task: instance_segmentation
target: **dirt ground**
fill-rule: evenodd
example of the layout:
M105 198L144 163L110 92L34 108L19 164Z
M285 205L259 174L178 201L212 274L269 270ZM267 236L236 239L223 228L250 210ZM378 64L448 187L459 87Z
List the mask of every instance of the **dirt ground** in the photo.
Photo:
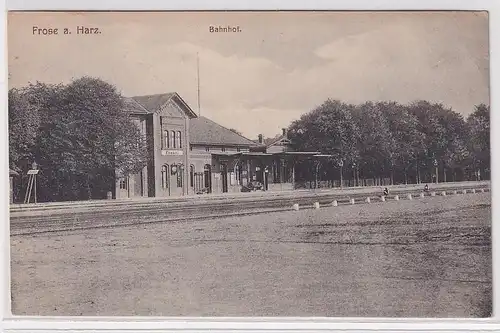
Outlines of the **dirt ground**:
M491 224L490 195L486 193L427 198L417 200L340 206L310 210L292 211L214 220L160 224L11 237L12 279L12 310L14 315L49 315L53 316L78 315L232 316L427 317L490 317L492 299Z

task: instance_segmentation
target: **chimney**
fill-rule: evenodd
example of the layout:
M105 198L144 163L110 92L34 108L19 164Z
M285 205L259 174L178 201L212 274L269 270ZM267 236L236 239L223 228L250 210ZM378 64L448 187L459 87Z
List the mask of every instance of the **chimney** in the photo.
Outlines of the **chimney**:
M263 142L263 136L264 135L260 134L258 136L258 141L261 145Z
M282 135L285 137L287 137L287 128L282 128Z

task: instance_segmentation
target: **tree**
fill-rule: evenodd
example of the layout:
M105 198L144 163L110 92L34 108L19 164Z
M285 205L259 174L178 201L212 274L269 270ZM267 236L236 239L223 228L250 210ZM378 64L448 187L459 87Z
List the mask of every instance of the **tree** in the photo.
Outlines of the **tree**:
M20 171L19 163L23 160L33 160L32 150L35 144L40 120L39 114L35 105L30 104L26 95L21 91L17 89L11 89L8 94L9 144L9 164L10 168Z
M440 104L432 104L426 101L418 101L408 105L408 111L418 119L418 130L423 134L425 151L420 151L417 157L418 161L417 167L419 171L419 179L420 177L420 170L425 170L427 177L427 181L433 181L434 177L438 177L434 171L436 167L435 164L443 160L448 141L446 129L443 127L438 114L443 111L443 106Z
M392 175L392 178L396 177L398 182L408 183L409 172L413 169L415 175L414 182L419 182L418 158L425 150L425 134L418 130L418 119L408 112L407 107L395 102L380 102L376 104L381 110L388 124L389 131L391 135L389 142L389 156L392 170L395 175Z
M462 170L461 179L467 178L464 170L470 162L470 151L474 151L474 164L479 165L484 173L489 163L489 108L483 105L477 107L475 113L469 117L467 124L461 115L441 104L419 101L406 105L393 102L368 102L355 106L328 99L325 103L295 121L290 128L289 135L296 149L320 152L333 155L331 166L338 166L341 159L356 172L359 170L364 178L372 178L385 177L390 174L391 182L398 181L419 183L423 181L457 179L457 171ZM471 141L471 137L478 138Z
M84 77L73 81L69 85L53 87L41 84L29 86L24 92L30 106L37 109L40 120L35 144L29 152L40 164L41 201L90 199L96 197L100 198L105 197L107 191L113 191L115 182L115 172L122 176L137 172L145 166L147 158L147 149L145 139L131 119L123 110L122 98L115 87L97 78ZM17 96L13 93L12 101Z
M27 182L27 170L31 169L32 164L37 158L37 148L40 143L40 129L45 118L45 113L48 107L57 94L61 87L60 85L49 85L38 82L19 89L10 89L8 95L9 121L9 161L10 167L20 173L20 177L16 181L14 189L14 197L17 198L23 197Z
M456 168L462 168L469 155L469 151L467 148L467 142L469 139L467 125L462 115L459 114L448 108L444 108L437 114L441 125L445 131L445 136L447 139L443 154L441 155L443 171L443 179L446 183L448 179L448 174L451 170L454 181L456 177Z
M394 144L393 136L389 128L388 122L383 113L383 105L368 102L356 107L353 111L353 117L359 131L358 136L358 149L360 156L360 166L363 172L363 178L377 178L386 174L393 169L391 164L393 156L391 148Z
M490 107L484 104L480 104L475 107L474 112L467 118L467 124L470 134L469 148L472 156L472 166L477 173L476 168L483 171L486 177L489 177L490 167Z
M293 122L290 127L288 136L293 144L295 149L305 151L318 151L333 156L325 163L330 166L330 170L337 169L341 165L350 165L355 173L357 168L359 157L358 146L358 129L352 115L352 111L355 106L332 100L328 100L309 113L305 114L298 120Z
M289 136L296 149L301 150L318 151L335 156L336 160L343 160L352 163L358 159L359 155L357 148L358 129L352 117L352 110L354 106L345 104L338 101L328 100L311 112L301 117L300 120L293 122L289 131Z

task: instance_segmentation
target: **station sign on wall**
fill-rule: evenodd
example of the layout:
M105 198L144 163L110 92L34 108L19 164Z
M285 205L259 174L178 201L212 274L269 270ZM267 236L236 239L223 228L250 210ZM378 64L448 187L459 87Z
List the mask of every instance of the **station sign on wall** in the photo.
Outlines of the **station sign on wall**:
M181 150L162 150L161 153L164 156L178 156L183 155L183 151Z

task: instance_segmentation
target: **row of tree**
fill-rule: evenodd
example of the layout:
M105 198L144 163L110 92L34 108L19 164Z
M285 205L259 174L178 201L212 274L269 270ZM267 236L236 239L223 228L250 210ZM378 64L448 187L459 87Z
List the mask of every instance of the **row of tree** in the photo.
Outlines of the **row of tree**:
M106 197L107 192L114 190L116 172L124 174L136 172L146 164L147 152L145 139L124 109L123 98L115 87L99 79L84 77L65 85L53 85L38 83L19 89L11 89L8 94L9 124L9 156L10 168L18 172L21 176L15 181L14 196L18 201L23 199L27 184L27 170L32 169L32 163L36 162L42 171L38 177L38 192L37 196L39 201L56 201L89 199Z
M421 101L406 105L393 102L368 103L353 105L327 99L323 104L294 122L289 129L289 137L297 150L316 151L330 155L321 168L323 179L341 179L340 170L348 168L353 172L345 172L345 178L390 178L392 183L433 181L437 175L441 181L489 178L490 166L490 133L489 106L479 104L467 119L443 105ZM138 172L146 165L148 152L146 139L125 110L124 100L115 87L99 79L84 77L65 85L31 84L25 88L9 90L9 152L10 168L21 173L14 190L16 199L22 199L27 186L27 173L35 160L42 171L39 176L38 201L55 201L105 198L107 193L114 191L116 177ZM316 172L307 172L311 177Z
M291 124L288 135L297 150L319 151L332 156L323 163L321 179L339 179L341 166L346 170L344 177L356 180L386 178L392 183L411 183L489 179L490 175L490 129L489 106L482 104L476 106L474 110L467 119L441 104L433 104L426 101L420 101L405 105L394 102L369 102L359 105L352 105L333 100L329 100Z

